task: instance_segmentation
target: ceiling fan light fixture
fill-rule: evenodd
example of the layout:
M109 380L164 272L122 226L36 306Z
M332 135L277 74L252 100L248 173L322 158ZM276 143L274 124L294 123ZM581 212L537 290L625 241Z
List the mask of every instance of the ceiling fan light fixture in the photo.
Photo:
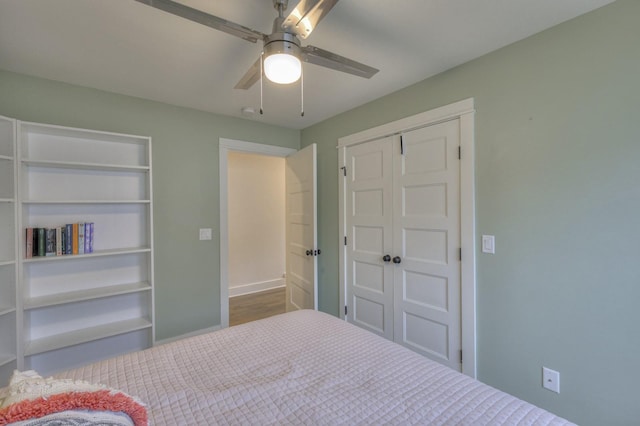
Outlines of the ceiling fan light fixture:
M271 81L278 84L289 84L298 81L301 75L302 69L302 65L299 58L300 52L299 46L289 41L283 40L278 40L270 43L265 46L264 67L265 76Z
M278 53L267 57L264 64L266 77L272 82L280 84L288 84L296 82L300 78L301 72L301 63L299 59L292 55L284 53Z

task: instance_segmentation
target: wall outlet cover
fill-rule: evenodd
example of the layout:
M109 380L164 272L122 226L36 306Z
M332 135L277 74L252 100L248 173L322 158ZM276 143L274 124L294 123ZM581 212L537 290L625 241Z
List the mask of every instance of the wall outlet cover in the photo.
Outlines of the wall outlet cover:
M545 367L543 367L543 387L556 393L560 393L560 376L559 372Z

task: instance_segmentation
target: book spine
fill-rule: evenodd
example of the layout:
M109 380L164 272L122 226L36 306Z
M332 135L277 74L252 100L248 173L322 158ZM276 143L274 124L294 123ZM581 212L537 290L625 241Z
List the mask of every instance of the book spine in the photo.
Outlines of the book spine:
M77 253L78 255L78 225L79 224L76 223L72 224L72 254L76 255Z
M46 247L45 256L55 256L56 254L56 232L55 228L46 228L45 233L46 231Z
M65 255L66 253L66 229L64 225L58 228L60 232L60 255Z
M66 249L65 254L69 255L73 254L73 247L72 240L73 232L73 228L72 224L66 224L65 227L65 241Z
M55 249L56 256L61 256L62 254L62 228L60 227L56 227L55 230L55 235L56 251Z
M85 232L85 228L84 223L78 223L78 254L84 254Z
M89 252L92 253L93 253L94 234L94 223L92 222L90 223L89 238Z
M26 233L25 240L26 244L25 253L25 258L32 258L33 254L33 228L26 228Z
M39 228L35 227L33 229L33 239L32 244L33 248L32 257L37 257L38 255L38 246L39 240L38 233L38 229Z
M38 256L45 256L46 250L46 235L45 228L38 228Z
M84 233L85 237L84 242L84 252L85 254L90 253L89 244L90 246L90 223L86 222L84 226L85 230Z

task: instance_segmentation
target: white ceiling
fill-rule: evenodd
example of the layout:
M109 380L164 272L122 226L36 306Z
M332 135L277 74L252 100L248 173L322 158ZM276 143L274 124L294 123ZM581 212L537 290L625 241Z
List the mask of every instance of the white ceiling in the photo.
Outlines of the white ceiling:
M262 46L172 15L132 0L0 0L0 69L12 71L230 116L242 117L241 108L247 105L259 110L260 100L259 83L247 91L233 89L238 80L258 57ZM379 73L369 80L309 64L304 65L304 117L300 116L300 84L285 86L264 83L264 115L257 114L251 119L286 127L300 129L417 82L613 1L605 0L341 0L302 44L310 44L380 69ZM183 4L269 34L276 13L271 0L179 0ZM295 6L297 0L290 0L289 11Z

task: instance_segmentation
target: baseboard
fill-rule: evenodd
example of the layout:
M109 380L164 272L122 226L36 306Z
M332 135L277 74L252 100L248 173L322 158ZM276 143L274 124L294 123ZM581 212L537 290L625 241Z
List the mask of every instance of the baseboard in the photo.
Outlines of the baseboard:
M188 333L173 337L160 340L156 340L154 346L157 346L169 343L186 338L208 333L211 332L217 331L223 328L219 325L203 329L198 330Z
M280 278L278 279L258 282L232 287L229 288L229 298L233 297L245 295L268 290L284 287L285 285L285 278Z

